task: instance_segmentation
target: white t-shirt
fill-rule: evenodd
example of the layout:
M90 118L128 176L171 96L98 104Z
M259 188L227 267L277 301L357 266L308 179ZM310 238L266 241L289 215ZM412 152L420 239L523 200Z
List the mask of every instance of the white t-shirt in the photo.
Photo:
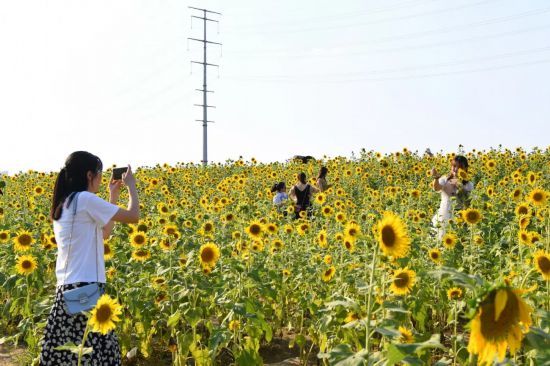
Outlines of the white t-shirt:
M78 194L77 209L72 230L72 239L70 239L73 216L74 199L69 208L66 207L67 200L64 204L61 217L53 223L54 232L58 248L56 267L57 286L81 282L106 282L104 256L104 246L102 229L118 211L119 207L104 200L92 193L84 190ZM66 263L70 243L70 257L66 267Z

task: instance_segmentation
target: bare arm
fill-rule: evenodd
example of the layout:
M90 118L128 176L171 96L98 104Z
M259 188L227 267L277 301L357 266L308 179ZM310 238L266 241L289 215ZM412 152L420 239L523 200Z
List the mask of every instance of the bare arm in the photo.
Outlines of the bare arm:
M122 181L118 180L118 181L111 180L111 183L109 184L110 198L109 202L116 205L117 204L120 193L120 188L122 184ZM102 229L103 231L103 239L108 239L112 232L115 223L112 218Z
M290 191L289 193L289 197L294 201L298 201L297 200L295 192L295 186L293 186Z

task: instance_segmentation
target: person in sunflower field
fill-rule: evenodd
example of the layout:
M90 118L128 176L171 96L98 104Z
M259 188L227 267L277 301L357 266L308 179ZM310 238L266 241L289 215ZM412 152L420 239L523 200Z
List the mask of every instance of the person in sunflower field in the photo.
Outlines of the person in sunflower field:
M441 200L439 209L432 219L432 224L437 233L438 239L442 239L446 232L447 225L453 214L453 197L456 201L456 209L463 209L468 205L469 195L474 187L473 183L469 180L468 173L468 160L463 155L456 155L451 163L450 173L446 176L440 175L434 167L430 172L433 179L433 189L441 194Z
M108 202L97 196L102 180L102 161L96 156L86 151L76 151L69 155L55 182L50 215L53 222L53 228L58 247L56 270L57 283L55 300L48 317L40 356L40 366L77 365L78 355L67 350L60 351L55 348L71 342L77 345L81 344L89 320L83 312L69 313L67 291L96 283L100 293L104 292L106 282L104 256L104 239L109 237L116 222L137 223L140 215L139 204L135 178L130 167L120 180L111 180L109 186L110 198ZM101 333L89 332L84 347L92 347L94 351L82 357L82 365L121 365L121 353L118 339L115 333L104 328L104 324L98 324ZM129 195L128 209L118 208L117 203L122 185L127 187ZM101 318L116 312L112 310L102 315L93 309L90 321L102 322ZM116 304L118 312L120 306ZM101 297L98 302L103 302Z
M332 186L327 183L326 177L328 173L328 169L324 166L322 166L317 177L316 184L317 188L322 192L323 192L330 188Z
M281 211L283 210L285 202L289 199L288 195L286 192L286 186L285 182L280 182L275 184L274 184L271 190L272 193L276 193L274 197L273 198L273 203L278 210ZM286 211L283 212L286 214Z
M319 189L307 183L306 175L303 171L297 175L298 182L291 188L289 196L295 203L295 217L296 219L300 218L300 214L303 210L309 218L311 215L311 200L314 193L318 193Z

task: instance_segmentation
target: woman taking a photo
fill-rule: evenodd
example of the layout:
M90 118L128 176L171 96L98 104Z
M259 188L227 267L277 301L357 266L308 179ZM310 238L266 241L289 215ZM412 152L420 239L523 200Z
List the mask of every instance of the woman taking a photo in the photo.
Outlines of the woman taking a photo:
M139 219L139 203L136 186L136 182L130 167L120 180L111 180L109 185L110 197L109 203L97 196L102 180L102 162L96 155L82 151L77 151L69 155L56 180L54 190L50 215L53 222L54 232L58 247L56 267L57 284L55 301L47 320L40 358L40 365L77 365L78 355L67 351L56 351L56 347L72 342L77 345L81 343L86 328L87 316L80 312L71 314L67 305L69 291L91 285L97 286L100 292L104 292L106 283L103 240L110 236L115 222L136 223ZM104 334L90 332L84 347L93 347L93 352L83 357L83 364L98 365L121 365L121 357L118 339L115 332ZM116 205L123 184L127 187L129 194L128 210L120 208Z

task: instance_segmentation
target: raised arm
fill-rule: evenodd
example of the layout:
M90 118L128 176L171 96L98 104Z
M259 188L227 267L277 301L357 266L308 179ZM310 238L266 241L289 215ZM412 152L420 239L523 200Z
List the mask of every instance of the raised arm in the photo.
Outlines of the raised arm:
M127 172L123 176L122 180L123 180L128 189L129 195L129 201L127 209L120 208L117 212L113 217L111 221L117 222L130 223L138 223L140 214L139 201L137 191L135 178L132 172L130 166Z

